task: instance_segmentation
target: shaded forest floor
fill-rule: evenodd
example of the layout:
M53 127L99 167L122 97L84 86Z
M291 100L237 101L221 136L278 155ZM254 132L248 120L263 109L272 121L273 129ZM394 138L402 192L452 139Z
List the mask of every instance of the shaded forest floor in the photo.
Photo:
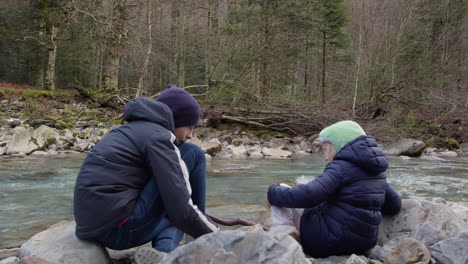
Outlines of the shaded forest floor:
M302 135L315 137L321 129L337 121L351 119L361 124L368 134L373 136L380 142L384 144L397 141L402 138L411 138L424 141L431 147L454 149L458 149L460 144L468 141L466 108L452 109L446 112L422 108L383 110L368 111L358 108L354 117L351 108L334 105L314 106L307 104L290 103L284 102L278 103L261 101L246 103L238 103L234 105L230 102L222 102L205 98L198 99L202 108L203 125L215 129L228 126L236 126L253 134L272 133L278 133L290 136ZM25 102L24 107L15 117L21 116L32 126L44 124L60 128L71 127L79 118L83 120L83 115L90 115L84 119L90 120L97 119L109 121L119 125L124 101L121 96L117 102L111 98L97 100L95 95L84 96L75 90L61 90L53 92L34 89L30 87L0 83L0 99L2 103L0 114L0 125L5 125L7 118L12 118L10 109L19 101ZM62 109L60 116L50 109Z

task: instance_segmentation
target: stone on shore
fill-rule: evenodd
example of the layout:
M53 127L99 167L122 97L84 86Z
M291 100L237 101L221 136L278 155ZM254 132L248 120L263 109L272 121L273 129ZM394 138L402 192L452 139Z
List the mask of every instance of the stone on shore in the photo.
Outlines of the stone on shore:
M19 248L13 248L11 249L1 249L0 252L0 260L2 260L11 257L17 257L19 254Z
M456 236L462 232L468 230L468 226L463 219L456 214L450 207L444 204L436 203L424 200L408 199L403 199L402 204L402 208L399 214L391 217L383 217L379 230L379 235L378 244L381 245L394 238L407 234L416 229L422 224L428 222L432 224L436 229L441 231L440 236L445 239Z
M258 263L288 263L309 264L310 262L305 256L299 243L287 234L275 234L268 232L249 232L234 230L236 231L224 231L212 233L203 236L188 244L178 248L172 252L161 263Z
M20 260L16 257L9 257L0 261L0 264L19 264L20 262Z
M59 264L57 263L48 261L42 258L35 256L29 256L22 259L21 260L20 264ZM64 264L66 264L65 262Z
M90 264L102 264L109 263L108 255L105 248L93 242L79 240L75 235L75 229L76 223L73 221L61 221L48 229L35 235L23 244L20 249L19 256L20 259L30 256L35 256L51 262L71 264L81 264L85 263Z
M265 158L278 159L290 158L292 154L290 151L283 150L279 148L268 148L266 147L262 149L263 155L264 153Z
M402 139L384 148L384 153L388 155L400 156L401 155L413 157L419 157L423 152L425 147L425 143L421 141L410 139Z
M441 241L434 245L430 247L431 254L437 261L437 263L452 264L464 264L468 263L468 232L463 232L459 236Z
M431 256L429 251L426 246L419 241L413 238L405 238L398 243L387 255L384 263L429 263Z

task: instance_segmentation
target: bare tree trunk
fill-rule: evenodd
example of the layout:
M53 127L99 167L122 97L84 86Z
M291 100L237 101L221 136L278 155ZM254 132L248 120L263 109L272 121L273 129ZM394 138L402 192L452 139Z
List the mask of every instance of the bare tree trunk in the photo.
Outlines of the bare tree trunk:
M362 14L363 10L362 3L363 0L361 0L360 3L361 8L360 9L359 27L358 50L358 57L356 74L355 79L355 85L352 110L353 111L353 115L355 118L356 114L356 104L358 88L360 71L361 65L361 59L362 53L361 55L362 49L362 43L361 45L362 39Z
M143 81L145 73L149 64L151 52L152 50L152 41L153 43L152 34L152 4L153 0L148 0L147 19L147 27L148 42L149 40L146 56L140 75L137 93L136 92L136 97L140 97L142 96L143 88Z
M57 46L55 40L59 29L53 26L50 30L50 34L48 37L47 49L48 55L48 61L46 70L45 83L45 89L48 90L54 91L56 89L55 82L55 68L57 52Z
M322 76L321 95L321 102L324 103L325 103L325 98L326 80L326 52L327 48L326 43L326 34L327 33L323 32L323 36L322 55Z
M55 41L57 36L58 30L52 23L49 10L47 0L41 0L41 9L43 17L46 36L46 41L45 45L47 50L47 64L45 74L44 85L44 89L49 90L55 90L55 67L57 51L57 46Z

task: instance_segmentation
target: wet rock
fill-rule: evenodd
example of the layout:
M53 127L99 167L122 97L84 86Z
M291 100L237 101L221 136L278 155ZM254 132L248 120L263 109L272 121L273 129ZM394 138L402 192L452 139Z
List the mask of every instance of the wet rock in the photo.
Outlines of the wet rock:
M22 259L21 260L20 264L58 264L55 262L51 262L39 257L35 256L29 256ZM68 262L64 262L62 263L66 263L68 264Z
M73 150L80 152L84 152L90 149L94 146L94 144L89 142L83 141L79 143L78 143L73 146Z
M468 261L468 252L467 248L468 242L468 232L465 232L456 237L444 240L430 247L430 251L432 255L437 261L437 263L452 264L466 264Z
M408 199L403 199L402 204L402 209L399 214L391 217L383 217L379 230L379 235L378 244L383 245L388 241L393 238L405 235L418 228L422 224L428 222L433 225L436 229L440 230L443 237L448 238L453 237L468 229L467 225L449 206L424 200Z
M384 148L384 153L388 155L393 155L397 156L404 155L412 157L416 157L421 155L424 150L425 146L425 143L421 141L410 139L401 139L401 140L388 146Z
M244 145L240 145L232 148L232 153L233 157L238 158L245 158L247 155L247 150L245 146Z
M32 131L24 127L19 126L14 129L14 136L7 146L6 150L7 148L6 154L25 153L29 153L38 148L38 145L33 142L32 139Z
M55 142L58 135L56 131L54 129L44 125L42 125L33 131L33 137L36 143L40 148L44 148L51 144L50 141Z
M93 242L79 240L75 235L75 222L67 221L61 221L48 229L35 235L23 244L20 249L19 258L22 259L29 256L36 256L51 262L73 264L80 264L84 263L91 264L102 264L109 263L107 253L103 247Z
M261 152L257 151L253 152L249 155L249 158L254 159L261 159L263 158L263 154Z
M384 262L387 263L401 264L420 263L429 263L431 256L429 251L426 246L419 241L413 238L406 238L401 241L388 253Z
M50 144L51 140L55 140L56 134L55 130L49 127L43 125L33 131L32 131L23 127L15 127L15 133L13 139L9 143L7 147L7 154L22 153L30 153L35 150L42 149L46 147Z
M310 264L310 262L305 256L299 243L287 234L275 234L268 232L249 232L234 230L236 231L225 231L207 234L186 245L178 248L169 254L163 261L163 263L299 263Z
M466 154L468 153L468 143L462 143L460 146L460 152Z
M11 257L17 257L19 254L19 248L13 248L11 249L1 249L0 252L0 260L2 260Z
M9 257L0 261L0 264L19 264L20 262L20 260L16 257Z
M264 148L263 147L262 152L266 158L286 158L290 158L292 154L290 151L286 151L278 148Z
M465 204L468 204L468 203L463 204L457 203L449 203L449 207L461 218L468 224L468 206Z
M313 261L311 262L314 264L346 264L347 258L348 257L342 256L329 256L331 257L323 258L317 258Z
M347 259L346 264L367 264L368 262L367 258L363 256L360 256L353 254Z
M304 141L300 143L300 148L306 152L310 153L314 152L313 151L312 143L308 141Z
M264 142L263 146L267 148L277 149L280 148L284 147L288 145L289 145L289 140L284 138L273 138L269 140L265 142Z
M31 156L40 157L44 157L49 155L49 153L44 151L35 151L29 155Z

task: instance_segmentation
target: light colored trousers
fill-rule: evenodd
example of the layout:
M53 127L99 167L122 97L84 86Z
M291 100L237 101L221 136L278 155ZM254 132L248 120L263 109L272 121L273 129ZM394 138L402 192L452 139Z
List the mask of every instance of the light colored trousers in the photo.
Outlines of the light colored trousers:
M304 211L304 208L287 208L283 207L271 206L271 210L272 228L279 229L283 229L289 233L294 233L299 236L300 234L300 221ZM282 183L281 186L290 187L289 185Z

